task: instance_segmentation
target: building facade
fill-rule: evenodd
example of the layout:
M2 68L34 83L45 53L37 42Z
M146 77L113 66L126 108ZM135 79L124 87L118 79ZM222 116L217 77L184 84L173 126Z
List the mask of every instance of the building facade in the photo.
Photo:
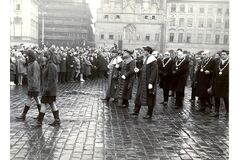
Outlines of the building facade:
M165 25L164 20L165 14L165 10L166 0L101 0L101 5L97 12L97 18L95 26L95 41L97 47L106 47L110 48L113 47L114 43L118 45L119 48L126 48L130 49L137 48L142 46L149 45L153 46L159 49L164 47Z
M72 47L86 45L90 46L94 46L94 37L92 27L91 28L92 20L91 22L92 16L88 4L83 0L43 0L41 6L41 13L39 17L39 45L44 44L50 47L53 43L58 46L67 46Z
M173 0L167 0L167 11L166 36L166 50L173 49L181 48L192 52L196 52L207 49L215 53L222 49L229 49L229 4L228 0Z
M12 8L11 6L10 23L10 44L13 45L18 45L22 43L27 46L32 45L30 46L38 45L38 16L39 4L39 0L12 0L10 1Z
M96 33L95 36L96 46L111 47L115 43L124 48L131 48L129 49L137 48L148 45L152 46L155 49L161 51L180 48L195 53L201 50L207 49L214 52L224 49L229 49L229 0L128 0L130 1L122 0L102 0L100 9L97 12L97 20L95 26Z

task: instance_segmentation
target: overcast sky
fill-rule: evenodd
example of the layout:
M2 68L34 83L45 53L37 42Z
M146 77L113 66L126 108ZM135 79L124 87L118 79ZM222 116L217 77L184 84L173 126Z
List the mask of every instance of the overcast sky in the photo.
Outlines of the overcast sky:
M97 8L101 7L100 6L100 0L86 0L89 5L93 18L92 20L94 24L96 21Z

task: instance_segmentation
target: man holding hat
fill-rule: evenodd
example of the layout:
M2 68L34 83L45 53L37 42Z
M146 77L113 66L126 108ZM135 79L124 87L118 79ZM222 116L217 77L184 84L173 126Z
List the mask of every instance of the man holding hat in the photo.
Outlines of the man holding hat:
M140 72L140 74L137 91L135 103L134 113L130 114L133 115L138 115L140 110L141 106L148 106L148 110L146 115L142 118L146 119L150 119L152 117L153 109L156 99L157 84L158 74L158 67L157 60L152 54L153 50L151 47L147 46L148 47L143 47L144 51L143 55L144 57L143 61L143 65L141 69L135 68L135 72Z
M134 69L136 65L136 63L134 59L132 57L133 51L128 50L124 50L123 55L123 60L119 68L120 73L118 83L118 93L117 91L118 102L117 106L124 108L128 107L129 105L129 104L128 100L131 99L132 93L133 84L134 80Z

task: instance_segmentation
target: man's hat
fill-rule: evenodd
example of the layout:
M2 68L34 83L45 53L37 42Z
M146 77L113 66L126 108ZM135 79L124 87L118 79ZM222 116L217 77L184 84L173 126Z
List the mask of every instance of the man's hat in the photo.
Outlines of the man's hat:
M143 51L148 51L151 55L153 51L153 49L151 47L147 46L142 48L145 50Z
M130 55L134 53L135 52L125 49L124 48L124 52L126 52L130 54Z

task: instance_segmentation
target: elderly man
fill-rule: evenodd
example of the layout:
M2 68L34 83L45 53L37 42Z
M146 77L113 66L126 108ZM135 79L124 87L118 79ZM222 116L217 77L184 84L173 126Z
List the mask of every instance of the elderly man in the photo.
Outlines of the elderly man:
M215 64L215 60L210 56L210 52L207 50L205 50L201 55L202 59L200 63L199 64L196 74L196 96L198 96L200 100L200 106L198 110L196 111L204 112L206 108L207 105L210 109L211 111L212 106L210 98L211 96L209 92L208 91L211 87L211 82L212 84L214 70Z
M160 81L160 88L164 89L163 90L164 100L161 104L164 104L162 105L166 106L168 102L169 89L171 84L172 68L174 64L174 60L170 57L170 53L169 52L165 52L164 54L164 58L163 59L158 61L158 65Z
M176 109L183 107L183 105L184 93L187 80L189 69L189 60L186 59L184 53L183 55L182 49L178 49L177 52L177 59L173 66L172 75L172 85L173 91L177 92L176 93L176 97L175 108Z
M133 115L138 115L141 107L142 105L144 106L148 106L148 110L146 115L142 118L146 119L150 119L152 117L153 109L156 99L157 82L158 76L158 67L156 58L152 55L153 50L152 49L151 47L147 46L148 47L143 47L144 51L143 57L144 55L143 65L141 69L135 68L135 72L139 72L140 70L140 77L139 79L137 91L135 103L134 113L130 114Z
M215 98L215 113L214 113L210 116L217 117L219 116L220 101L220 98L223 98L226 110L226 116L228 116L229 110L229 56L229 52L224 50L222 50L220 56L220 61L217 62L215 66L214 71L213 85L212 85L214 100Z

